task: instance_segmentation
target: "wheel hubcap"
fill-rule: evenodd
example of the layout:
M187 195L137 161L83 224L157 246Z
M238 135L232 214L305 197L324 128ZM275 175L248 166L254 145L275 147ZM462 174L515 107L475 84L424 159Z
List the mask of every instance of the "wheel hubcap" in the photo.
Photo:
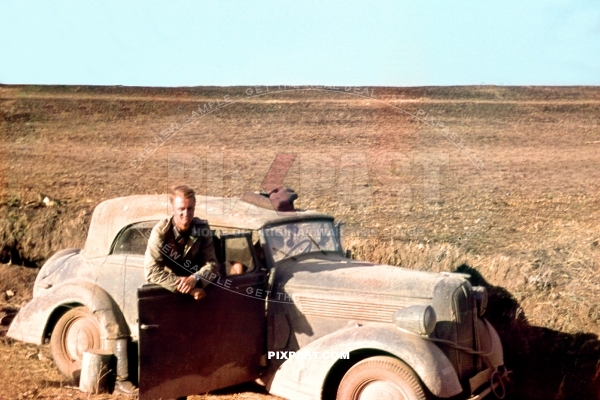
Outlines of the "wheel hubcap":
M69 356L73 361L80 361L82 357L83 352L88 349L94 347L96 342L94 333L90 328L88 322L82 319L76 319L71 325L66 336L66 349Z

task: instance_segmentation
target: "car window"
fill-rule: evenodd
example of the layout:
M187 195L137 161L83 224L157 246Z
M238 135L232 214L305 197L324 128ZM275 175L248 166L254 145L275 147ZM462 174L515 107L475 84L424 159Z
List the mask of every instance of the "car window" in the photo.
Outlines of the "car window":
M121 254L144 255L146 250L149 237L152 229L158 221L147 221L130 225L121 231L113 244L111 254Z
M243 236L244 237L229 237L224 241L225 271L226 276L242 274L244 273L253 271L255 267L250 245L247 237Z

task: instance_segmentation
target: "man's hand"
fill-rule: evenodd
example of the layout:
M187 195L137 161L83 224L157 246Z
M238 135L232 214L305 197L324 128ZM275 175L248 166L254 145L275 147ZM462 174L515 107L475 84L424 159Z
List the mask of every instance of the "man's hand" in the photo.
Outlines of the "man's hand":
M179 292L184 293L190 293L196 286L196 282L197 284L196 278L192 275L191 275L187 277L179 277L176 281L176 288Z
M203 289L199 288L194 288L190 293L194 298L196 300L201 300L205 298L206 297L206 293Z

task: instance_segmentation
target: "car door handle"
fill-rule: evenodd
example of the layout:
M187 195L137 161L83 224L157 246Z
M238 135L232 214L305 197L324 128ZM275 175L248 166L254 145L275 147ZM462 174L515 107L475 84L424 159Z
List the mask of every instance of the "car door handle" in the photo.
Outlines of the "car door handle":
M143 330L146 330L155 329L159 327L159 325L157 325L149 324L151 325L143 324L139 327Z

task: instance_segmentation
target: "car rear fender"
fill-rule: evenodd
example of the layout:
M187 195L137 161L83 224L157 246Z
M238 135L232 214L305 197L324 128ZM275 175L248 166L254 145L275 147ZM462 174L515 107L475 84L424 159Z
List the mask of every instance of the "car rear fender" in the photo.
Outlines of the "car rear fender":
M46 261L42 267L42 270L40 271L41 273L43 269L48 268L59 259L62 258L66 258L64 257L79 254L82 250L78 248L67 248L69 249L64 249L59 251L54 254Z
M35 283L33 290L33 297L35 298L39 296L42 292L43 288L48 286L41 282L46 278L51 275L58 270L65 262L65 261L74 256L80 254L81 250L76 248L69 248L57 252L48 259L41 268L36 278Z
M45 337L53 328L52 324L56 322L62 313L68 309L78 305L87 306L99 320L101 340L113 340L130 336L129 329L119 307L105 291L93 283L85 282L67 282L51 288L44 296L35 298L25 305L15 317L7 333L8 337L30 343L37 344L42 344Z
M284 362L274 375L268 387L270 393L286 398L303 399L321 399L329 373L338 362L348 362L340 359L316 359L319 355L336 353L340 354L347 353L354 354L388 354L402 360L413 369L432 394L438 397L446 398L460 394L463 390L453 366L443 352L433 343L413 334L402 332L392 326L359 326L345 329L319 339L302 348L294 357Z

